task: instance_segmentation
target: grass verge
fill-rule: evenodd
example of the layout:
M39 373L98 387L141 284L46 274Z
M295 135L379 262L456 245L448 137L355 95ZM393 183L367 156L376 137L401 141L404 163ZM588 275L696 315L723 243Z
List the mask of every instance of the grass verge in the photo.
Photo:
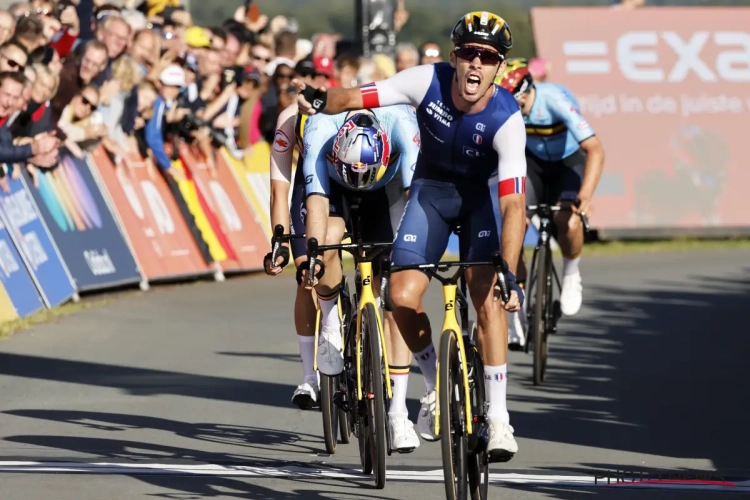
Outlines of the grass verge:
M117 297L102 297L104 298L86 299L76 302L71 302L52 309L44 309L26 317L0 323L0 338L5 338L18 332L26 330L36 325L46 323L65 316L87 309L103 305L114 301Z
M739 239L718 239L714 240L702 239L683 238L659 241L614 241L589 243L584 246L584 255L607 255L641 253L670 252L677 252L703 250L712 250L742 248L750 248L750 239L745 238Z

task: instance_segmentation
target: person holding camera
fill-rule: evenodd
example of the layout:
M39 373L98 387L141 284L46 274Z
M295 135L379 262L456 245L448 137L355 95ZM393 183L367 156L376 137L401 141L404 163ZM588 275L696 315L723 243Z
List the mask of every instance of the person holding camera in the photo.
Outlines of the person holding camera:
M146 125L145 138L157 166L163 171L177 180L184 180L183 175L172 168L170 156L165 152L165 127L167 123L176 124L188 115L189 109L178 106L178 99L182 88L186 86L185 71L178 65L172 64L161 72L158 84L159 95L154 102L153 115Z

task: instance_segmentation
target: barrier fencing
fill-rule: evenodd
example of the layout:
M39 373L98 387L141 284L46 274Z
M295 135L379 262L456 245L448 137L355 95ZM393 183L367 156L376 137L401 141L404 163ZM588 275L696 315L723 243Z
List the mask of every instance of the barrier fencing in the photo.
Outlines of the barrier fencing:
M9 166L8 191L0 191L0 321L27 316L46 307L52 308L76 297L79 292L139 284L144 290L154 283L213 276L218 280L225 274L259 270L270 245L270 217L268 212L270 148L264 143L256 144L251 154L238 161L225 148L217 152L216 169L212 172L200 151L187 144L181 144L173 168L181 175L173 176L162 173L151 160L141 158L133 139L127 146L130 153L126 164L116 165L101 146L79 159L63 149L59 166L50 171Z

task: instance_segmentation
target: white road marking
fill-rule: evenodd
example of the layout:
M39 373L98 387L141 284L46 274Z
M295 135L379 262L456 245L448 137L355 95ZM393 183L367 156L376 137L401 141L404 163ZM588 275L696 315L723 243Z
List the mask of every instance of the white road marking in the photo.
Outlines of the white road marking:
M298 477L328 479L356 479L369 480L372 476L363 474L357 470L298 465L256 466L205 464L120 463L108 462L44 462L22 461L0 461L0 473L50 473L126 475L181 475L272 478ZM705 484L697 481L636 482L621 482L608 484L599 477L580 475L555 475L516 473L490 473L490 484L548 485L578 487L635 488L734 492L739 493L750 493L750 480L732 483ZM395 481L443 482L443 474L441 469L425 471L388 469L387 479Z

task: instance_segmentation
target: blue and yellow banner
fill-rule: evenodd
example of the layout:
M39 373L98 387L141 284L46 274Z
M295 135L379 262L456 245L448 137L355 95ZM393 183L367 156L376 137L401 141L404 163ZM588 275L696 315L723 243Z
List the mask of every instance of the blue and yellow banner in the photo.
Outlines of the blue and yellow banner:
M115 218L85 160L73 157L62 150L59 166L52 170L37 170L34 179L25 168L21 169L26 189L30 192L38 210L58 248L77 288L81 291L128 283L138 283L141 279L141 273Z

